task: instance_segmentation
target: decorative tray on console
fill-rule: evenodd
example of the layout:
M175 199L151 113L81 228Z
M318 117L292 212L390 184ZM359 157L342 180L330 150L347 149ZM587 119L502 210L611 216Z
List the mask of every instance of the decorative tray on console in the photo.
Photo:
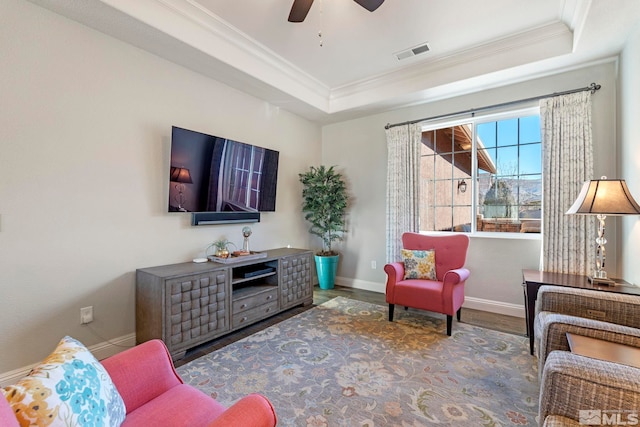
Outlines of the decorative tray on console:
M232 253L229 257L225 258L218 257L213 255L209 255L208 258L210 261L222 263L227 264L236 263L248 260L258 259L267 257L267 252L260 252L252 251L246 255L240 254L236 254Z

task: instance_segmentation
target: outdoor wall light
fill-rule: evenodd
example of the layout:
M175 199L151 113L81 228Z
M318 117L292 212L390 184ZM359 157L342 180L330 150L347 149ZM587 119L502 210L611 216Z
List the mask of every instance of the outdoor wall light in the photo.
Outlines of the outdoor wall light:
M467 184L464 179L463 179L458 182L458 186L457 187L459 192L464 193L466 192L467 188Z

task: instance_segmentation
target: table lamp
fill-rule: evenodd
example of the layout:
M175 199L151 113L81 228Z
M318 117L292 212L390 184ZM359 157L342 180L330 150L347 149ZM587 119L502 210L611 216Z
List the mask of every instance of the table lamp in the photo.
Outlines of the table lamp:
M186 211L186 209L182 206L185 201L184 193L184 183L192 183L189 169L185 168L175 167L171 167L170 172L170 182L176 182L175 189L179 192L175 197L176 202L178 203L178 207L177 207L179 211Z
M593 275L587 277L590 282L596 284L614 284L615 282L608 277L604 268L605 258L605 220L607 215L615 216L640 214L640 207L630 193L625 181L621 179L607 179L604 175L601 179L588 181L584 183L580 193L574 203L565 214L596 215L599 222L598 233L596 240L596 266Z

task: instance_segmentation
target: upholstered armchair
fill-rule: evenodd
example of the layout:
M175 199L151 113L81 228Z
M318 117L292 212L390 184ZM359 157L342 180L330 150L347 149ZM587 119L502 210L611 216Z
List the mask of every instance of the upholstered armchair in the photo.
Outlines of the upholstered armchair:
M595 410L620 411L623 415L629 411L637 411L640 406L640 369L608 361L594 359L570 352L566 332L640 348L640 297L635 296L581 289L549 286L542 286L538 293L535 322L535 340L541 379L539 414L539 423L545 427L562 426L580 426L580 410ZM605 320L593 320L594 314Z
M462 234L438 235L427 235L416 233L404 233L402 237L403 253L403 260L385 265L384 269L387 275L386 292L386 301L389 305L389 321L393 321L394 310L395 304L408 307L445 314L447 319L447 335L451 336L452 320L454 313L460 321L460 312L464 299L464 285L471 272L464 267L469 243L469 236Z
M561 426L578 426L586 424L580 422L580 410L604 411L608 416L619 414L624 422L630 412L637 414L640 407L640 369L616 363L594 359L565 351L554 351L549 354L543 371L540 394L539 411L539 424L544 427Z
M640 336L640 296L630 295L576 288L549 286L540 286L537 296L534 325L534 342L540 374L550 352L554 350L570 350L565 332L601 339L607 339L608 334L620 334L629 337L609 340L624 344L631 344L636 341L630 337Z
M266 397L258 394L246 395L228 408L194 387L184 383L177 373L165 344L159 340L151 340L123 351L100 362L79 341L65 336L53 353L16 384L0 389L0 427L37 426L117 425L123 427L148 427L157 426L168 427L231 426L276 427L277 419L274 409Z

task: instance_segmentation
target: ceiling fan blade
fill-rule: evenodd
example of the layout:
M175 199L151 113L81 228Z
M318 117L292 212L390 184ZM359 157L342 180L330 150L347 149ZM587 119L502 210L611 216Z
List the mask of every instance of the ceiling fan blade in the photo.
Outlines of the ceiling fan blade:
M364 8L371 12L375 11L384 1L385 0L353 0L357 3Z
M313 3L313 0L294 0L288 19L288 21L296 23L303 22L307 15Z

